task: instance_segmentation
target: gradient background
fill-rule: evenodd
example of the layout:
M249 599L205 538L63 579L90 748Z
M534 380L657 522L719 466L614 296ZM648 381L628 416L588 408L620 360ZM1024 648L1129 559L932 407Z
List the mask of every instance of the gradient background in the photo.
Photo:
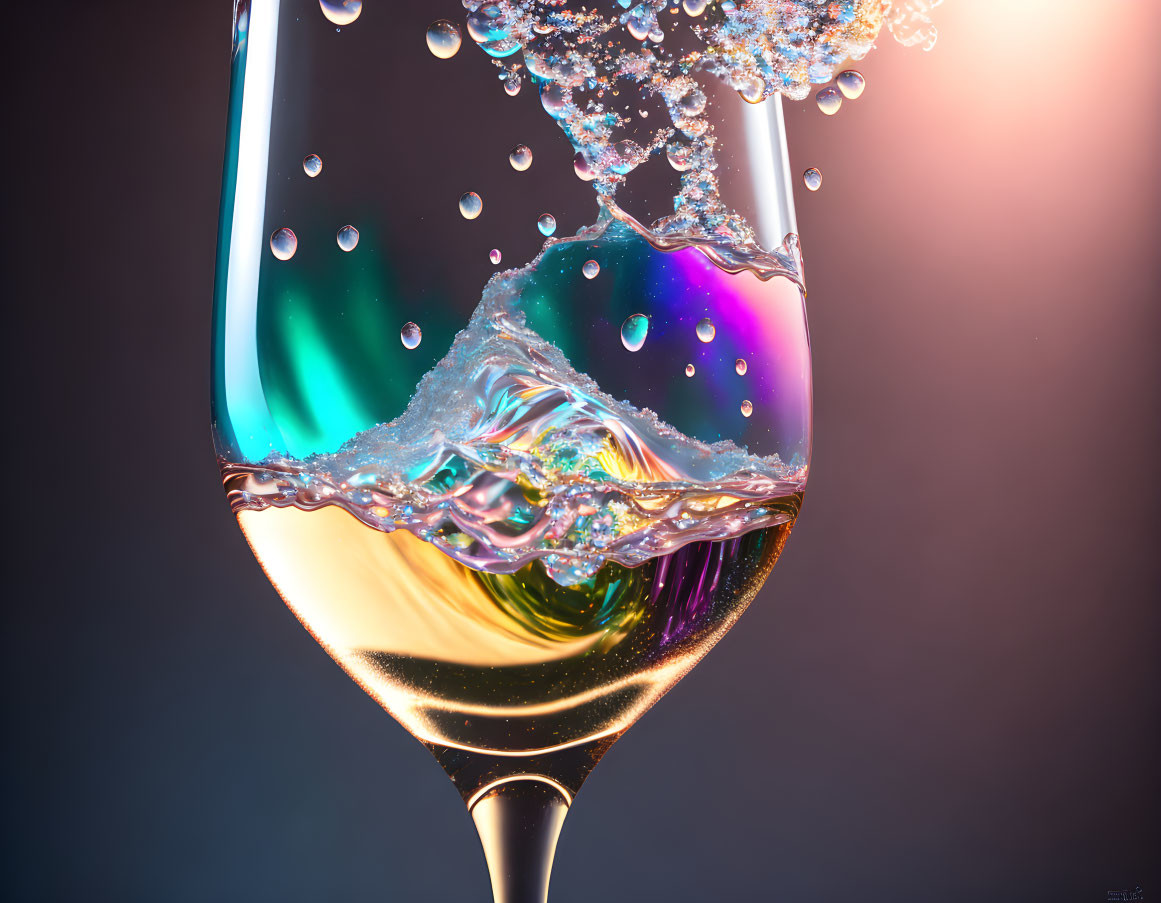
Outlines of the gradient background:
M1147 900L1161 898L1161 522L1161 375L1157 347L1161 331L1161 88L1154 49L1161 13L1151 0L951 0L936 12L943 36L931 54L884 45L862 64L868 91L831 120L806 104L788 110L793 166L823 169L823 191L799 198L816 362L816 452L808 503L785 558L740 627L608 754L563 829L552 900L1093 901L1140 885ZM15 900L486 900L483 856L461 801L434 761L326 658L284 608L252 559L221 497L208 436L209 315L226 104L231 3L90 2L31 4L6 20L7 62L4 244L10 541L3 638L5 898Z

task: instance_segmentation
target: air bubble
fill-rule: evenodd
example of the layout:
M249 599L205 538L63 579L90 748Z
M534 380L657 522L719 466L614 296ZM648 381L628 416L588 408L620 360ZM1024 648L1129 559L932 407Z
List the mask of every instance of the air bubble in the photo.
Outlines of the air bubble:
M753 404L748 400L743 400L740 406L740 411L744 417L749 418L753 412Z
M509 162L513 169L517 171L526 171L531 166L533 158L531 149L525 145L521 144L513 148L509 155Z
M821 188L822 182L822 174L820 170L812 167L806 170L803 174L803 180L806 187L812 192L817 191Z
M696 371L694 366L691 362L685 366L684 371L686 377L693 377Z
M501 251L498 249L492 249L489 253L489 259L492 264L497 265L501 263L502 257Z
M716 328L711 319L707 317L699 321L696 327L696 333L699 340L704 343L712 342L716 335Z
M350 24L360 17L362 9L362 0L319 0L321 10L326 19L335 24L341 26Z
M297 249L297 237L291 229L283 227L274 232L270 238L270 247L273 254L277 259L285 261L293 257Z
M338 230L336 234L337 245L345 252L353 251L359 242L359 232L353 225L345 225Z
M467 192L460 197L458 204L460 212L465 219L473 220L481 214L483 205L481 197L476 192Z
M832 86L827 86L816 93L816 103L819 109L825 114L829 116L835 115L841 107L843 99L842 95L836 87Z
M745 375L748 370L748 365L744 358L738 358L735 363L735 370L738 375Z
M400 335L401 343L409 350L413 350L418 347L422 339L422 333L420 327L414 322L409 321L401 327Z
M303 169L307 176L311 178L317 177L321 173L323 165L321 158L315 154L310 154L303 158Z
M554 216L550 214L546 213L540 216L537 223L539 231L545 236L550 236L554 234L557 224Z
M649 327L648 317L640 313L629 316L623 323L620 333L622 342L625 348L631 352L636 352L642 347L646 339Z
M426 33L426 43L431 53L439 59L448 59L456 55L462 45L462 38L458 27L447 19L439 19L429 26Z
M836 79L836 83L843 96L851 100L857 99L863 92L865 88L865 79L861 73L856 70L845 70L838 75Z
M600 273L600 267L598 262L594 260L589 260L582 265L582 272L586 279L593 279Z

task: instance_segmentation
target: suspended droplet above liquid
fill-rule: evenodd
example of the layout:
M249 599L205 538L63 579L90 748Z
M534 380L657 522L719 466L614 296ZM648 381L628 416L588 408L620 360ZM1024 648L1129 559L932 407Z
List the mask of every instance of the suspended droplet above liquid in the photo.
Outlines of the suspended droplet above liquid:
M360 16L362 9L362 0L319 0L320 7L323 14L330 22L340 26L348 25L355 21Z
M345 252L353 251L357 245L359 240L359 232L353 225L345 225L338 230L336 234L337 245Z
M409 321L402 326L400 333L400 339L405 348L412 350L420 345L422 338L422 333L420 328L416 323Z
M622 342L625 348L632 352L638 351L643 345L646 339L649 327L649 318L642 314L633 314L624 321L620 333Z
M744 400L741 404L740 409L743 416L749 418L753 412L753 404L748 400Z
M738 358L735 363L735 370L738 375L745 375L748 370L748 365L745 359Z
M836 79L836 84L843 95L848 99L854 100L858 98L863 92L865 88L865 79L861 73L856 70L845 70L838 75Z
M462 38L458 27L447 19L439 19L429 26L426 33L426 43L431 53L439 59L448 59L456 55L462 45Z
M270 247L273 254L277 259L285 261L293 257L297 249L297 237L291 229L283 227L274 232L270 239Z
M819 109L826 115L833 116L838 112L842 105L843 97L839 90L833 86L827 86L816 93L816 103Z
M707 317L700 320L696 327L696 333L699 340L704 343L709 343L716 337L716 328L711 319Z
M573 161L574 169L578 177L584 181L592 181L596 175L595 169L583 153L578 152L574 157Z
M600 273L600 267L598 262L590 259L583 264L582 268L582 272L586 279L592 280Z
M483 205L481 197L476 192L467 192L462 195L458 203L459 209L462 215L465 219L472 220L476 218L481 214Z
M820 170L812 167L806 170L803 174L803 180L806 187L811 191L817 191L821 188L822 182L822 174Z
M546 213L538 217L538 228L541 233L546 236L552 236L556 229L556 221L553 215Z
M321 173L323 164L321 158L315 154L309 154L303 160L303 169L307 176L311 178L317 177Z
M492 249L489 253L489 258L491 263L498 265L502 259L502 255L500 249Z
M525 145L521 144L513 148L509 155L509 162L513 169L517 171L526 171L531 166L533 158L531 149Z
M693 377L695 373L695 367L691 362L685 366L684 370L686 377Z

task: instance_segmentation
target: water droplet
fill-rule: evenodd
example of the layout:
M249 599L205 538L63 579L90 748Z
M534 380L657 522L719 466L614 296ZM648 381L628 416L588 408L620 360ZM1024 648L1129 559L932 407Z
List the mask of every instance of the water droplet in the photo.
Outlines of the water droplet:
M461 196L458 203L459 209L462 215L465 219L472 220L478 217L482 211L482 200L478 194L474 192L467 192Z
M598 262L594 260L589 260L582 265L582 272L586 279L593 279L600 273L600 267Z
M709 343L716 337L716 328L711 319L707 317L699 321L696 327L696 333L699 340L704 343Z
M539 230L543 235L548 236L553 235L556 229L556 221L553 215L546 213L538 217L538 226Z
M578 152L574 157L573 161L574 169L578 177L584 181L591 181L596 177L596 172L592 165L583 153Z
M754 104L758 103L763 100L765 89L765 85L763 80L756 76L750 76L743 79L738 89L738 91L742 98L749 103Z
M682 7L687 14L693 17L701 16L708 4L708 0L684 0Z
M638 351L645 342L649 327L649 318L640 313L629 316L623 323L620 333L622 342L625 348L632 352Z
M803 180L806 187L811 191L817 191L821 188L822 182L822 174L820 170L812 167L806 170L803 174Z
M341 26L350 24L360 17L362 9L362 0L319 0L321 10L326 19L335 24Z
M852 100L857 99L863 92L865 88L865 80L862 74L856 70L845 70L837 76L836 81L838 88L845 97Z
M462 40L460 31L455 24L445 19L439 19L429 26L426 33L426 43L431 53L439 59L448 59L456 55L461 46Z
M270 247L273 254L277 259L285 261L293 257L297 249L297 237L291 229L283 227L274 232L270 239Z
M511 22L507 11L498 4L486 3L467 15L467 27L469 35L492 57L501 58L509 56L520 49L520 43L511 36Z
M358 243L359 239L359 233L357 229L351 225L345 225L338 230L336 234L336 238L338 245L343 251L348 252L354 250Z
M738 358L735 363L735 370L738 375L745 375L748 369L748 365L744 358Z
M693 88L677 102L678 109L683 116L692 117L700 115L705 109L707 101L706 95L699 88Z
M307 176L313 178L317 176L321 173L323 165L321 158L315 154L309 154L303 160L303 169Z
M740 408L741 412L744 417L749 418L753 412L753 405L749 400L745 400L741 403Z
M401 327L400 336L401 341L405 348L412 350L420 345L422 338L422 333L420 327L414 322L409 321Z
M686 376L690 377L694 376L695 372L695 367L691 362L685 366L684 371Z
M489 258L492 264L500 264L502 257L501 251L498 249L492 249L489 253Z
M505 93L509 96L515 96L519 94L521 89L522 83L520 77L517 73L512 73L504 79L503 85Z
M689 170L691 164L692 150L689 146L676 143L672 143L667 146L666 151L667 158L672 168L677 171L682 172Z
M526 171L531 166L533 157L531 149L525 145L521 144L513 148L509 155L509 161L513 169L517 171Z
M829 116L835 115L841 107L843 98L838 89L833 86L827 86L816 93L816 103L819 109L825 114Z

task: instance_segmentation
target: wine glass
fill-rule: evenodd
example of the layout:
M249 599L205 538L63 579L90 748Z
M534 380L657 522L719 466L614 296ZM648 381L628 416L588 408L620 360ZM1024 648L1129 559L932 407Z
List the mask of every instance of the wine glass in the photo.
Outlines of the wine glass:
M463 797L480 832L497 901L543 901L561 822L585 778L612 744L719 640L755 596L782 551L802 503L811 443L810 353L780 93L800 98L871 27L816 11L798 21L741 19L733 3L571 3L237 0L214 316L213 433L228 499L254 552L286 604L332 657L436 757ZM786 36L797 36L795 57L771 56Z

